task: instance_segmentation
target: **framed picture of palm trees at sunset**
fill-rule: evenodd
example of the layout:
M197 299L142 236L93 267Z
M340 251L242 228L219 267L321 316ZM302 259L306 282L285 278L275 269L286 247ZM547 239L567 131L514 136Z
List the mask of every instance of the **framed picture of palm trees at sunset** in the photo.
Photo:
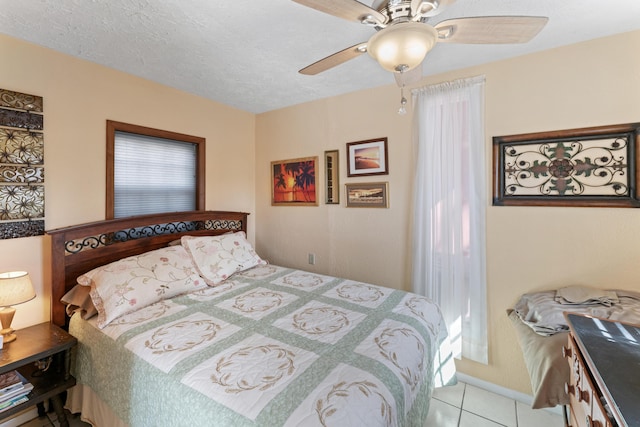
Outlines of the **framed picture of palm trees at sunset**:
M271 167L272 179L271 183L272 199L272 206L318 206L318 199L316 183L316 173L318 161L318 156L288 160L276 161L271 161Z
M387 137L376 139L347 143L347 177L378 175L386 175L389 173L388 162Z

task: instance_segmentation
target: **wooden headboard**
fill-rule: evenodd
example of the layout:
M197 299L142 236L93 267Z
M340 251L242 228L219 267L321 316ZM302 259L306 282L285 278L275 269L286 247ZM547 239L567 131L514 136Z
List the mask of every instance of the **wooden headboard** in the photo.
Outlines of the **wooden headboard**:
M148 215L101 221L47 231L51 239L52 284L51 317L52 323L65 327L68 321L64 304L59 301L65 293L76 285L77 277L97 267L125 257L135 255L162 247L184 235L218 235L233 231L247 231L247 213L241 212L207 211L190 211Z

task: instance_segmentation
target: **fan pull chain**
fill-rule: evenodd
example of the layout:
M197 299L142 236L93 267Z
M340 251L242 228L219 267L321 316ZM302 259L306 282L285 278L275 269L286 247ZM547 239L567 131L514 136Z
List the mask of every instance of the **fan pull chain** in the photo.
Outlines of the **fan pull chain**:
M406 110L407 99L406 98L404 95L404 84L401 88L401 94L400 107L397 112L400 115L405 115L407 111Z

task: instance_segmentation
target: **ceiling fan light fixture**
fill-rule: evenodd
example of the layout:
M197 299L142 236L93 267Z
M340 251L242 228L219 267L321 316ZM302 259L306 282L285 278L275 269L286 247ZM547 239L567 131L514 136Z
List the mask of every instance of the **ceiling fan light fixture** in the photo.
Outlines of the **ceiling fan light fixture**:
M423 23L413 22L403 22L387 27L374 34L367 43L367 52L386 70L392 72L408 71L421 64L427 54L434 46L437 41L438 36L436 30L429 25Z

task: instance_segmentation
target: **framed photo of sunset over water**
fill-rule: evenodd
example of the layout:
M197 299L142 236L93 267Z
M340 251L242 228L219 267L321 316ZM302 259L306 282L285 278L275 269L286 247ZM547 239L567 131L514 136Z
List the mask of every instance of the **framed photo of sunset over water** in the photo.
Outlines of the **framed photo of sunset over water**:
M347 177L378 175L385 175L389 174L388 163L387 138L380 138L362 141L347 143Z
M318 206L318 199L316 181L316 173L318 161L318 156L288 160L276 161L271 161L271 172L272 180L271 184L272 198L272 206L280 205L299 206Z

